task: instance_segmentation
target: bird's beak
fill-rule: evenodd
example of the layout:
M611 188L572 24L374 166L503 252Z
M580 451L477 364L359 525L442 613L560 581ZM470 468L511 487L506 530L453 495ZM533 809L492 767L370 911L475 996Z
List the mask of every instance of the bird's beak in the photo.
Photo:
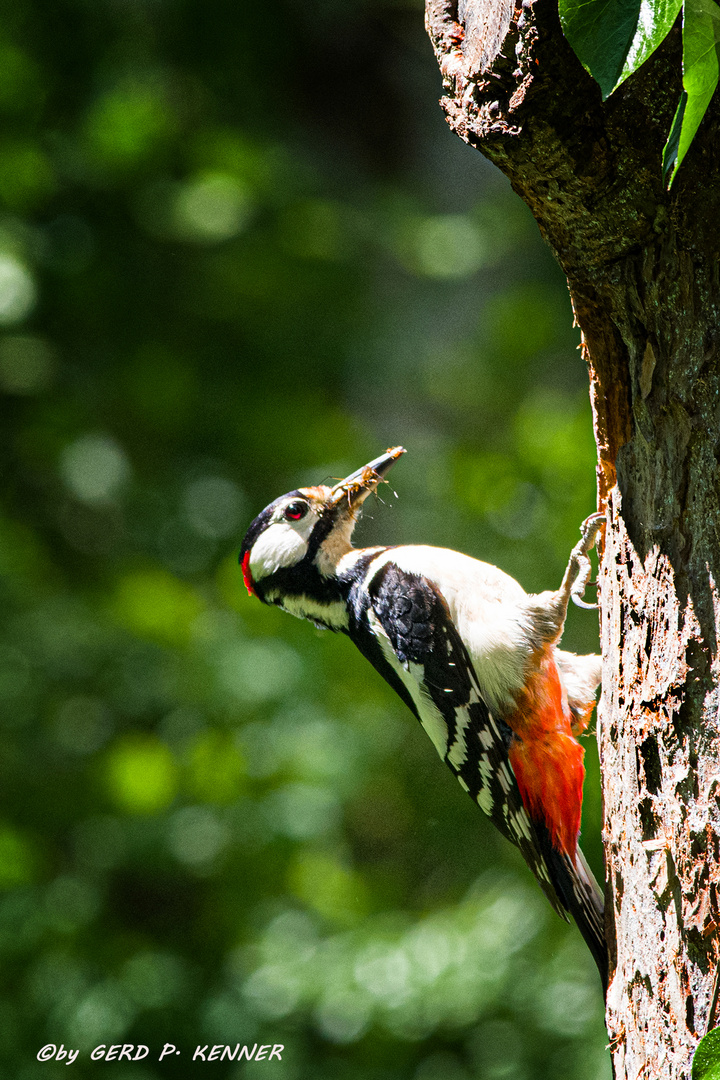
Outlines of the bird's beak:
M387 450L387 452L351 474L346 478L338 483L331 489L330 504L336 505L345 500L351 509L359 507L368 495L377 488L395 461L407 451L402 447L395 447Z

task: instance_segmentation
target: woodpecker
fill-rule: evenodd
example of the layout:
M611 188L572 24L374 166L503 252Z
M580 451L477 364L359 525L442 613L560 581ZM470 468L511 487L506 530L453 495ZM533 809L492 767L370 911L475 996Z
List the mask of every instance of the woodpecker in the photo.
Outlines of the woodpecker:
M363 503L405 450L396 446L336 484L296 489L270 503L252 522L241 546L240 565L249 594L329 630L346 634L412 711L459 782L507 839L517 846L554 909L565 919L572 914L594 958L606 988L608 969L602 895L578 845L582 800L584 750L576 738L587 726L600 680L600 656L574 654L558 649L570 598L585 607L582 597L590 572L589 553L603 524L598 513L585 520L559 589L531 595L501 569L452 550L420 545L354 548L350 540Z

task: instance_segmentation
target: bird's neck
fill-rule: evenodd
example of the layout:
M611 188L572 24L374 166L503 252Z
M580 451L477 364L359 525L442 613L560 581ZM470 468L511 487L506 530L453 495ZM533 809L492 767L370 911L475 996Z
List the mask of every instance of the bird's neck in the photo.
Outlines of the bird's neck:
M356 549L349 545L332 547L330 553L325 548L325 557L321 562L317 555L292 568L282 568L258 585L258 594L264 602L277 605L292 614L337 631L347 632L350 624L350 614L348 610L348 599L354 586L365 576L368 567L377 554L385 550L381 547ZM331 572L321 572L320 565Z
M321 577L330 579L339 577L339 565L357 550L352 547L351 537L355 524L354 519L349 518L341 524L335 527L319 546L314 556L313 561Z

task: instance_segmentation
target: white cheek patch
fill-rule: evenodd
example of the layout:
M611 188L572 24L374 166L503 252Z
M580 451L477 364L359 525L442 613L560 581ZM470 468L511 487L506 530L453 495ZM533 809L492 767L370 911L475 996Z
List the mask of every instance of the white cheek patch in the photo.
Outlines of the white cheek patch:
M300 562L307 552L308 541L301 530L285 522L276 522L269 526L258 538L251 550L249 566L253 579L259 581L284 567L290 567ZM308 538L312 528L313 522L312 515L308 514Z

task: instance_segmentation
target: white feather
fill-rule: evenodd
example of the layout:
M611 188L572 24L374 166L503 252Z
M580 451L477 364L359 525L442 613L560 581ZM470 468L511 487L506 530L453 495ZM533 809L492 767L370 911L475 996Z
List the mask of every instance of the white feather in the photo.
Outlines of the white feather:
M343 601L325 602L318 602L305 595L294 596L280 593L276 590L270 590L267 594L267 600L272 603L281 598L283 610L299 618L321 623L335 630L347 629L349 621L346 605Z
M444 759L447 751L449 734L447 725L442 715L428 694L424 693L420 684L424 673L422 665L410 663L407 668L400 663L383 628L371 608L368 614L368 621L382 649L386 659L405 685L415 705L421 724L435 746L440 757Z
M468 650L489 707L503 713L514 706L514 695L524 686L528 664L534 648L528 611L528 596L518 582L498 568L455 551L427 546L404 546L389 550L370 565L369 578L386 562L395 562L403 571L427 578L436 586L446 601L453 621Z
M260 535L251 549L249 566L253 579L259 581L282 568L296 565L306 555L310 536L318 521L318 515L311 509L298 521L286 521L283 516L285 507L296 499L289 499L276 509L271 523Z

